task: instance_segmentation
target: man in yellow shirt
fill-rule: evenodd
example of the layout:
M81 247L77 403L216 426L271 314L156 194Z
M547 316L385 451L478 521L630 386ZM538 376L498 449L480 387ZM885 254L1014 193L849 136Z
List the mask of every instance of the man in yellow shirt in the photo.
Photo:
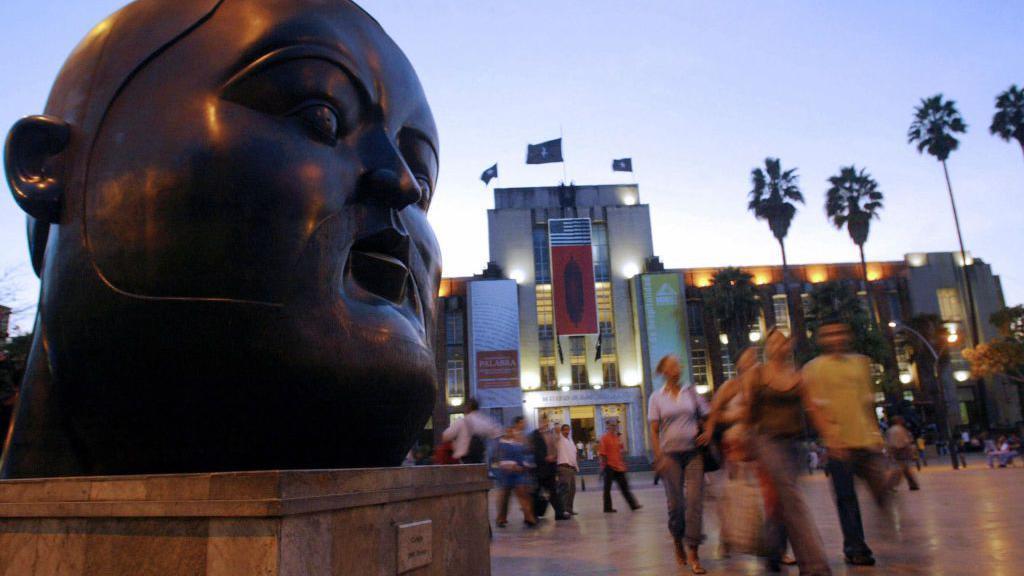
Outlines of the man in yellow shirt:
M855 475L866 481L877 503L884 507L892 492L892 476L888 471L882 452L883 441L874 411L874 398L869 358L851 351L852 331L846 323L828 323L818 328L817 341L824 353L804 366L802 375L809 388L811 400L820 416L818 427L828 451L828 468L834 489L838 513L844 538L843 546L846 562L856 565L875 565L873 553L866 543L853 479Z

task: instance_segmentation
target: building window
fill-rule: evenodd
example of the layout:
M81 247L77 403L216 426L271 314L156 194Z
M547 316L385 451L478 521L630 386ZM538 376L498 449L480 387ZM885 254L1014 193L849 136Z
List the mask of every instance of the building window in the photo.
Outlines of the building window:
M602 366L604 387L617 387L618 383L617 362L613 360L612 361L604 362Z
M788 300L786 294L777 294L772 296L773 309L775 318L775 327L779 329L784 335L789 336L791 329L788 306Z
M586 363L578 364L573 363L571 367L572 386L577 389L590 387L587 367Z
M462 360L456 359L449 359L447 363L447 385L448 397L465 397L465 388L464 365Z
M963 321L963 311L960 300L959 291L955 288L943 288L937 290L937 296L941 318L945 322L959 322Z
M463 314L460 312L448 312L445 319L446 343L450 346L464 344L464 339Z
M585 336L571 336L569 339L569 350L571 369L571 381L574 388L590 387L589 378L587 368Z
M693 337L703 337L704 333L703 310L703 305L699 302L687 302L687 317L689 334Z
M542 358L540 368L540 379L542 388L546 390L553 390L558 387L556 371L554 362L554 358Z
M693 383L696 385L710 386L709 378L707 356L706 349L693 347L691 354L691 366L693 377Z
M721 359L723 376L724 380L728 380L734 378L737 374L735 366L729 354L727 346L721 346Z
M600 322L600 341L602 356L609 355L614 355L616 352L616 344L614 331L610 322Z
M553 308L551 290L551 284L548 284L535 286L536 299L538 334L539 340L550 340L554 338L553 317Z
M598 224L596 223L592 225L592 249L594 264L595 281L600 282L606 282L610 280L610 260L608 246L607 228L605 224Z
M538 226L533 228L533 247L535 271L535 282L538 284L551 282L550 255L548 243L548 232L546 226Z

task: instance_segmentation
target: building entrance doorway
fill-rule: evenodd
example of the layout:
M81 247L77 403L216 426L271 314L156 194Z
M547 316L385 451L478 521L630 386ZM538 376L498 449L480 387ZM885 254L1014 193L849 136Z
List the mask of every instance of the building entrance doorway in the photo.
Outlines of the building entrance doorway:
M578 456L584 459L590 460L596 457L595 406L575 406L569 408L570 416L570 423L573 442L577 447Z

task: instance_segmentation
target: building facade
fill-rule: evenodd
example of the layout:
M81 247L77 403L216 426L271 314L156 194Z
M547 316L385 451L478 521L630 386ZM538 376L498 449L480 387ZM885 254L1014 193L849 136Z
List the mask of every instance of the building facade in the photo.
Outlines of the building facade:
M490 261L485 271L475 277L443 279L439 303L444 321L439 323L438 373L440 383L434 421L437 433L460 415L465 397L476 396L483 408L505 423L522 414L531 427L545 414L554 422L569 424L584 455L593 456L595 443L610 419L618 420L628 454L642 458L649 450L646 416L647 398L662 385L654 371L660 357L675 353L686 363L686 376L706 395L735 373L723 333L704 301L717 268L665 269L654 253L648 205L641 203L637 185L602 185L495 189L495 207L488 211ZM833 282L848 284L872 313L895 351L889 366L876 366L877 381L899 378L898 398L877 396L879 406L898 400L920 412L925 420L936 418L936 393L914 364L904 332L884 329L891 322L906 323L919 314L935 314L958 339L950 348L949 378L956 375L957 426L978 428L1011 427L1021 421L1021 402L1016 387L1001 381L975 382L964 376L966 365L959 352L970 343L959 253L908 254L903 261L867 262L867 281L860 263L792 265L785 283L781 266L740 267L752 275L761 311L750 327L750 340L756 344L772 326L807 339L812 295L816 287ZM553 294L549 220L580 217L590 220L598 328L596 335L559 335ZM984 261L967 259L973 283L981 341L997 336L988 316L1004 306L999 280Z

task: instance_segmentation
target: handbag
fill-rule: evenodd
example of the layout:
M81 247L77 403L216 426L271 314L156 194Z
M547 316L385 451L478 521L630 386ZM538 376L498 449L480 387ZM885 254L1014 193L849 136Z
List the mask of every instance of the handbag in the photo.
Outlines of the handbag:
M720 446L717 440L712 437L710 441L697 449L703 461L704 472L714 472L721 469L723 460ZM707 414L701 414L700 403L693 385L687 387L692 397L700 423L698 427L699 431L703 432L704 424Z

